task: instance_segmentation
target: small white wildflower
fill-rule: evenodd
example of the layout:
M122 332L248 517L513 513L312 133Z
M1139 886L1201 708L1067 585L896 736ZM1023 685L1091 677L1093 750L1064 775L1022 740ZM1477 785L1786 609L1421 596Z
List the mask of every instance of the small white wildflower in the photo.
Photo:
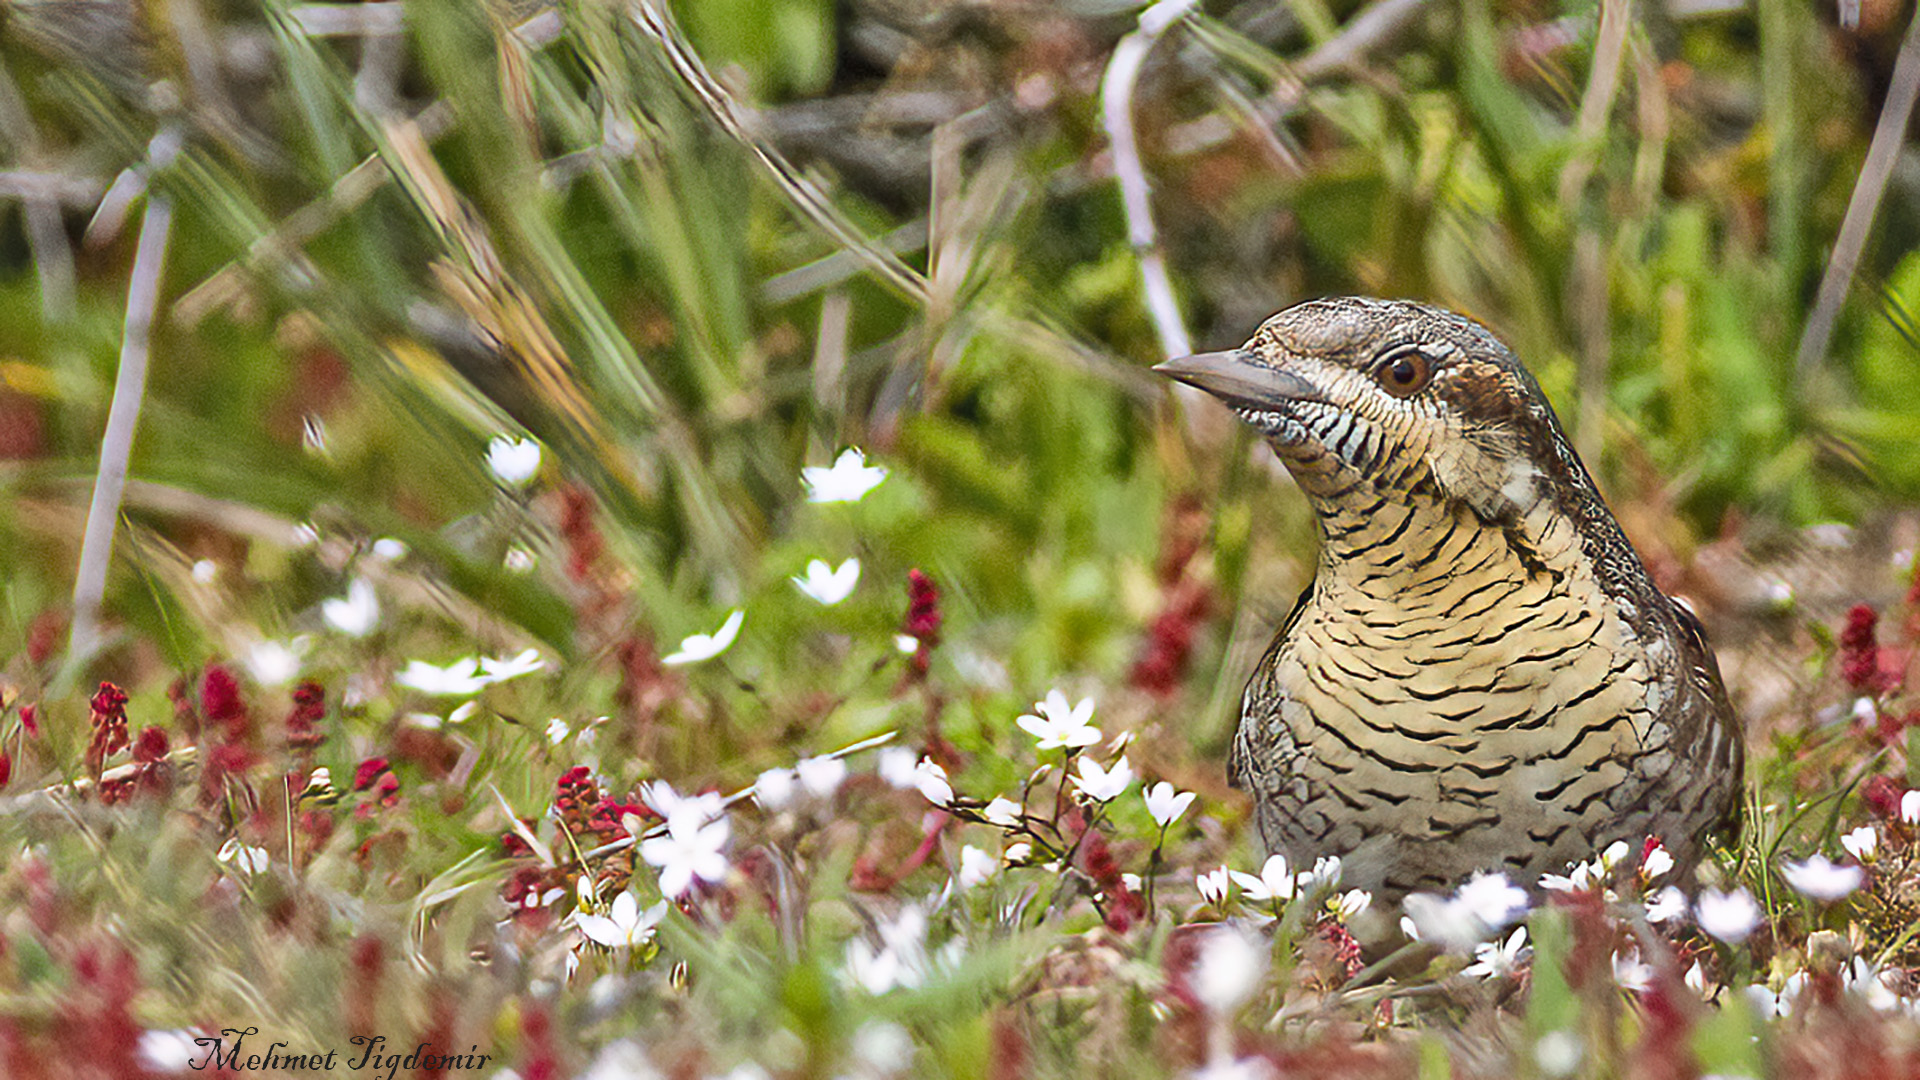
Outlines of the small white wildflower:
M528 648L512 657L493 658L483 657L479 659L481 678L489 683L498 683L522 677L546 668L546 662L535 648Z
M545 736L551 744L556 746L565 741L571 733L571 726L561 718L556 717L549 720L545 728Z
M1870 825L1864 825L1850 831L1842 836L1840 841L1843 848L1856 859L1863 863L1874 862L1877 853L1878 837L1877 829Z
M1598 861L1602 871L1609 872L1621 863L1631 852L1630 846L1623 840L1617 840L1611 844L1599 854Z
M489 471L504 484L510 487L521 487L528 483L538 471L541 459L541 449L537 442L500 435L492 438L488 445L486 460Z
M1079 762L1078 775L1070 778L1075 786L1089 798L1099 802L1108 802L1122 794L1135 778L1126 756L1122 755L1110 769L1103 768L1090 757L1082 757Z
M809 562L804 576L795 576L790 579L802 594L824 606L834 606L842 602L851 594L859 579L861 568L858 558L848 558L836 570L823 560L815 559Z
M1023 810L1021 805L1001 796L997 796L983 809L983 817L990 823L1007 828L1018 827Z
M730 865L722 850L730 837L730 822L724 815L700 825L692 815L668 813L667 818L668 833L642 840L639 848L641 857L649 864L660 868L659 886L662 894L669 899L677 898L689 889L696 878L711 883L723 879Z
M587 913L575 915L575 924L582 934L596 943L609 948L631 948L645 944L653 938L655 927L665 915L668 905L663 900L642 912L631 890L625 890L615 898L607 915Z
M1612 972L1616 984L1623 989L1635 993L1643 993L1650 989L1653 983L1655 973L1651 966L1642 962L1638 953L1615 953L1612 959Z
M850 1044L851 1055L862 1068L856 1071L860 1077L871 1078L891 1076L903 1073L912 1063L914 1051L912 1039L907 1030L899 1024L886 1021L868 1021L855 1031Z
M911 749L901 746L891 746L880 750L876 756L876 771L880 778L894 788L902 789L915 786L918 755Z
M1670 885L1660 890L1645 901L1645 914L1650 923L1661 924L1681 918L1687 914L1689 907L1686 896L1678 887Z
M1468 977L1487 978L1514 975L1518 970L1520 965L1531 956L1531 949L1527 944L1527 929L1521 925L1503 942L1484 943L1476 946L1474 952L1474 963L1463 969L1461 974Z
M1196 876L1196 888L1203 901L1217 907L1223 904L1227 896L1229 885L1229 870L1223 866Z
M1095 705L1091 697L1083 698L1076 704L1069 707L1064 694L1059 689L1052 689L1044 700L1035 704L1036 715L1029 713L1018 718L1018 725L1037 739L1037 749L1044 750L1064 747L1075 748L1093 745L1101 739L1101 732L1090 724Z
M198 584L210 584L217 579L219 568L217 563L208 559L202 559L195 562L191 568L191 579ZM166 1034L164 1033L150 1032L147 1034Z
M962 847L956 880L962 889L968 889L985 881L998 869L998 861L991 855L981 849L968 845Z
M1700 962L1696 960L1683 976L1683 983L1697 994L1704 997L1707 991L1707 984L1704 970Z
M775 768L762 772L753 784L754 798L765 809L779 811L791 803L797 786L797 775L793 769Z
M919 639L913 635L903 634L896 634L893 640L897 652L904 655L911 655L919 651L920 644Z
M1509 881L1503 873L1477 874L1447 899L1428 893L1410 893L1402 903L1410 922L1418 931L1415 938L1464 953L1524 916L1529 908L1527 894Z
M1336 919L1344 921L1368 909L1372 901L1372 895L1368 890L1352 889L1328 901L1329 909Z
M1342 873L1342 862L1339 856L1324 856L1316 859L1312 869L1298 875L1298 887L1303 894L1318 886L1334 887L1339 884Z
M1193 792L1177 793L1170 783L1163 781L1148 788L1143 788L1143 798L1153 821L1164 829L1180 818L1195 798Z
M397 684L433 696L467 696L478 693L489 682L478 674L479 660L475 657L464 657L443 667L420 660L411 660L406 668L393 678Z
M375 540L371 546L371 553L377 559L383 562L394 562L404 557L408 551L408 546L401 540L391 537L384 537Z
M1655 841L1652 847L1648 849L1641 862L1640 874L1643 881L1651 882L1672 871L1676 864L1671 854L1663 844Z
M923 758L914 768L914 784L927 799L936 806L944 807L950 804L955 796L946 772L943 767L928 758Z
M252 678L263 687L277 687L292 681L300 673L308 641L304 634L285 642L275 641L261 641L249 647L242 660Z
M607 1043L593 1059L584 1073L580 1074L580 1080L662 1080L662 1075L649 1059L643 1047L634 1040L622 1038ZM492 1080L503 1080L502 1076L496 1075Z
M662 658L661 663L668 666L677 666L705 661L720 655L734 642L743 622L744 613L743 609L734 609L714 634L693 634L682 639L678 650Z
M856 448L848 448L841 453L831 468L805 467L802 471L803 482L807 489L807 501L815 503L857 502L884 480L889 472L884 466L867 466L863 452Z
M363 638L377 625L380 614L380 606L372 584L362 578L355 578L349 585L345 598L328 598L321 604L323 619L338 631L352 638Z
M1860 866L1841 866L1833 863L1823 855L1815 853L1802 863L1786 862L1781 867L1782 876L1792 888L1816 900L1827 901L1837 900L1857 890L1864 880L1864 872Z
M1191 984L1194 995L1206 1009L1218 1016L1232 1013L1248 1000L1258 988L1267 966L1269 950L1265 942L1230 923L1208 931L1200 944L1191 973Z
M166 1075L187 1072L195 1058L202 1056L204 1048L196 1040L206 1038L211 1045L211 1037L203 1032L192 1029L144 1030L136 1045L136 1052L141 1064L148 1070Z
M1702 930L1712 936L1730 944L1740 944L1762 923L1762 912L1750 893L1744 887L1737 887L1728 894L1709 888L1702 892L1695 906L1696 921Z
M265 872L270 866L269 854L264 848L246 845L236 837L227 839L217 854L217 860L234 866L250 876Z
M1907 824L1920 824L1920 789L1913 789L1903 794L1899 809L1899 814L1902 821Z
M1229 871L1231 878L1241 886L1243 897L1250 902L1264 903L1276 900L1290 900L1295 895L1296 881L1284 855L1275 853L1266 860L1257 876L1236 871Z
M828 756L819 756L800 760L794 768L802 788L809 794L817 798L826 798L835 793L844 780L848 771L844 761Z
M1582 1042L1577 1034L1566 1030L1556 1030L1545 1034L1535 1043L1534 1052L1535 1061L1546 1076L1555 1078L1571 1075L1577 1070L1584 1054Z
M508 548L503 557L503 567L511 573L522 574L530 572L537 566L538 558L534 552L522 546L515 545Z
M1023 865L1029 861L1032 855L1032 847L1030 843L1022 841L1010 845L1003 854L1003 859L1008 866L1016 866Z

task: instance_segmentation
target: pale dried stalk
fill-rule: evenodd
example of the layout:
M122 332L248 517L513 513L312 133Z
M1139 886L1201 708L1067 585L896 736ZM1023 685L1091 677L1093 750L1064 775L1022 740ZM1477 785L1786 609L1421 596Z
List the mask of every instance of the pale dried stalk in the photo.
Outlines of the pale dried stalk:
M1915 12L1897 60L1885 102L1817 295L1815 306L1806 324L1796 358L1797 375L1804 381L1824 360L1839 311L1849 290L1878 207L1899 154L1920 89L1920 11Z
M104 595L116 527L125 486L132 444L140 413L147 376L152 326L156 310L173 212L166 197L150 191L131 273L118 369L85 529L73 597L74 615L69 645L70 663L83 663L100 646L99 611Z
M1102 84L1102 119L1110 144L1115 176L1120 185L1129 241L1139 263L1144 299L1165 359L1184 356L1192 352L1190 339L1174 295L1152 215L1150 186L1141 161L1132 115L1134 90L1146 58L1163 34L1192 11L1195 0L1160 0L1141 15L1138 28L1121 39L1112 52Z

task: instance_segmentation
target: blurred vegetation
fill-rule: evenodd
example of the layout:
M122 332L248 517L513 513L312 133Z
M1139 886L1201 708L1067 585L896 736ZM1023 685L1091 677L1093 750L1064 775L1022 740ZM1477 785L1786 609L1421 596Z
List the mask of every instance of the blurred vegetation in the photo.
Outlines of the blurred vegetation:
M1306 511L1263 449L1179 410L1144 367L1159 359L1099 110L1105 64L1141 8L1102 0L1039 4L913 0L753 0L306 4L286 0L0 1L0 705L45 702L51 743L29 754L8 711L17 785L78 774L87 686L111 676L158 722L172 677L285 641L336 704L328 762L340 778L433 704L390 685L405 660L537 647L558 660L551 693L489 689L481 777L527 813L569 761L539 736L547 715L612 719L597 760L612 778L742 785L758 770L894 727L972 757L977 791L1017 788L1029 763L1009 750L1008 721L1054 683L1107 689L1157 772L1219 799L1230 701L1314 557ZM1470 313L1498 331L1537 374L1655 571L1684 585L1701 545L1878 519L1920 493L1920 167L1902 154L1824 359L1802 372L1793 359L1883 103L1909 11L1894 0L1861 0L1849 27L1832 4L1675 0L1634 4L1616 51L1598 48L1602 4L1539 0L1204 3L1154 48L1132 101L1160 234L1193 341L1224 348L1294 301L1340 292L1413 297ZM64 654L82 526L113 390L137 237L153 199L175 212L98 656ZM894 647L911 567L938 582L948 628L933 687L902 694ZM748 616L725 673L658 682L658 656L739 606ZM805 503L799 476L860 445L894 473L853 507ZM1137 666L1188 575L1204 589L1171 691L1149 693ZM486 828L446 817L392 885L395 904L434 881ZM787 584L813 558L858 555L865 573L852 600L822 613ZM320 606L359 577L376 583L388 611L364 640L329 632ZM499 433L529 433L547 449L539 478L519 489L489 475L485 447ZM191 904L168 839L147 871ZM1832 681L1793 697L1795 723L1831 702ZM1897 589L1883 559L1862 600ZM821 991L796 967L788 1003ZM1801 673L1825 635L1794 639ZM1852 743L1831 779L1859 782Z

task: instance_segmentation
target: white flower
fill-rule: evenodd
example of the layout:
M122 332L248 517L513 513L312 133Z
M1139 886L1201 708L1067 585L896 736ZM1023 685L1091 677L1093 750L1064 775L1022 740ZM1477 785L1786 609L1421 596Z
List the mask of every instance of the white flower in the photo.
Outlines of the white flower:
M1032 844L1023 841L1010 845L1003 854L1003 858L1007 865L1012 866L1024 865L1032 856Z
M546 662L535 648L529 648L510 658L480 658L479 663L482 679L488 683L497 683L521 677L546 668Z
M1683 976L1683 983L1698 995L1705 996L1707 989L1706 977L1701 963L1697 959Z
M219 861L231 864L250 876L265 872L270 866L269 854L264 848L245 845L237 837L227 839L216 856Z
M407 545L401 540L391 537L384 537L375 540L371 546L371 553L377 559L384 562L392 562L404 557L408 550Z
M714 658L727 649L734 641L740 629L744 615L743 609L735 609L714 634L693 634L682 639L679 650L662 658L661 663L668 666L675 666L705 661Z
M1776 992L1763 985L1749 985L1743 989L1750 1006L1761 1019L1783 1018L1792 1015L1795 998L1804 982L1804 974L1798 974L1788 978L1780 991Z
M1235 871L1230 872L1231 878L1241 886L1244 899L1252 902L1261 903L1277 900L1290 900L1295 894L1296 880L1290 870L1285 856L1277 853L1270 856L1264 863L1258 876Z
M988 822L1007 828L1018 827L1023 810L1021 805L1001 796L997 796L984 808L983 815Z
M1737 944L1745 940L1762 921L1762 912L1750 893L1744 887L1737 887L1732 892L1724 894L1710 887L1701 893L1695 908L1696 920L1701 929L1710 935L1730 944Z
M622 1038L607 1043L594 1058L584 1073L580 1074L579 1080L662 1080L662 1074L649 1059L643 1047L634 1040ZM492 1080L505 1080L504 1073L511 1070L503 1070L503 1074L497 1074ZM520 1080L516 1074L511 1080Z
M1612 958L1612 971L1616 984L1628 992L1643 993L1651 988L1655 973L1651 966L1642 962L1637 953L1616 953Z
M1899 814L1902 821L1907 824L1920 824L1920 789L1908 790L1903 796L1900 803Z
M615 898L607 915L579 914L575 916L575 924L582 934L594 942L609 948L631 948L645 944L652 939L655 927L665 915L668 905L664 900L643 911L640 910L632 892L628 890L622 892Z
M403 686L434 696L465 696L477 693L488 684L488 680L478 675L478 658L466 657L441 667L419 660L411 660L406 669L396 675L394 681Z
M1254 995L1266 970L1269 950L1264 941L1231 924L1226 924L1207 932L1199 947L1189 980L1194 995L1206 1009L1217 1015L1230 1014Z
M1565 1029L1548 1032L1540 1037L1534 1048L1535 1060L1544 1075L1555 1078L1571 1075L1578 1067L1584 1055L1584 1049L1579 1035Z
M1224 865L1213 870L1197 875L1196 880L1196 889L1204 902L1217 906L1222 905L1227 897L1230 872Z
M1688 909L1688 902L1683 892L1677 887L1668 885L1645 901L1645 913L1649 922L1657 924L1665 923L1686 916Z
M1527 894L1509 881L1503 873L1475 875L1449 899L1426 893L1410 893L1403 902L1403 907L1416 931L1414 938L1464 953L1525 915L1529 907Z
M137 1043L136 1050L141 1064L148 1070L166 1075L186 1072L194 1061L212 1046L203 1047L194 1040L209 1037L206 1033L192 1029L174 1029L170 1030L144 1030Z
M1328 901L1329 910L1337 920L1345 921L1369 908L1372 900L1371 892L1360 889L1353 889Z
M531 480L538 470L541 458L541 451L538 443L532 440L522 440L500 435L490 440L486 457L487 466L496 478L510 487L522 487Z
M1673 857L1663 844L1655 841L1643 857L1640 868L1640 874L1643 881L1651 882L1671 871L1675 865Z
M683 812L667 814L667 835L644 839L640 845L640 856L649 864L660 868L659 886L662 894L670 899L679 897L691 887L695 878L708 882L716 882L725 876L730 864L722 851L730 836L730 821L723 816L699 825L696 813Z
M925 913L916 903L905 904L893 920L882 920L875 926L881 943L877 947L866 937L856 938L849 943L845 974L853 983L873 995L883 994L896 987L916 987L923 981L927 965L924 944L927 921Z
M930 802L937 806L945 807L952 802L954 794L951 784L943 767L928 758L924 758L915 766L913 783Z
M1104 769L1089 757L1082 757L1079 762L1079 775L1070 778L1075 786L1088 797L1099 802L1110 801L1124 792L1134 779L1131 767L1124 754L1108 769Z
M1027 714L1017 718L1019 726L1037 739L1037 749L1044 750L1062 747L1086 747L1101 740L1101 732L1089 723L1094 710L1094 702L1090 697L1082 699L1077 705L1069 706L1064 694L1057 689L1052 689L1044 700L1035 704L1038 715Z
M821 799L832 795L838 789L848 772L846 765L842 760L828 756L817 756L799 761L794 768L801 787L809 794Z
M1336 855L1317 858L1312 870L1300 874L1297 880L1300 891L1304 893L1318 886L1323 885L1330 888L1338 885L1342 872L1341 859Z
M1164 828L1180 818L1196 796L1193 792L1177 793L1170 783L1163 781L1143 790L1143 797L1149 813L1156 824Z
M722 816L725 811L725 799L716 792L705 792L690 796L681 796L665 780L648 783L642 786L642 800L671 825L677 820L684 822L687 828L697 828Z
M1514 975L1522 963L1531 956L1531 949L1527 945L1527 934L1525 926L1520 926L1502 943L1498 942L1476 945L1474 952L1475 962L1462 970L1461 974L1468 977L1487 978Z
M861 568L858 558L848 558L837 569L831 568L824 560L814 559L808 563L805 576L795 576L790 579L801 593L824 606L834 606L842 602L851 594L860 576Z
M1632 850L1624 840L1616 840L1599 854L1598 861L1603 872L1609 872L1622 862Z
M1858 889L1864 880L1864 871L1859 866L1838 866L1822 855L1816 853L1803 863L1786 862L1781 867L1782 876L1792 888L1816 900L1831 901L1839 899Z
M545 728L545 736L552 745L558 745L566 739L571 733L571 727L560 717L551 718Z
M1863 825L1841 836L1841 845L1847 852L1863 863L1874 861L1877 851L1878 835L1876 829L1870 825Z
M919 639L913 635L903 634L898 634L893 638L896 651L904 655L911 655L919 651L920 645Z
M198 584L210 584L217 579L219 568L218 564L211 560L203 559L197 561L192 565L190 573L193 581ZM165 1033L149 1032L149 1035Z
M325 621L344 634L353 638L363 638L377 625L380 613L380 606L371 582L356 577L349 585L345 598L328 598L321 603L322 614Z
M287 642L261 641L251 646L243 657L243 661L253 679L263 687L283 686L299 675L308 642L305 635L299 635Z
M956 879L962 889L967 889L986 881L998 868L998 862L993 856L982 850L968 844L962 848Z
M841 453L831 468L807 467L802 469L802 478L807 490L807 501L817 503L857 502L887 477L888 471L884 466L867 466L864 455L858 448L848 448Z
M797 784L797 775L793 769L775 768L762 772L753 785L754 798L763 808L778 811L791 803Z
M868 1021L855 1031L850 1042L850 1055L859 1067L854 1070L854 1075L864 1080L875 1080L904 1073L912 1062L914 1051L912 1035L899 1024L886 1021Z
M880 778L895 788L901 789L916 786L918 755L908 747L892 746L879 751L876 757L876 771Z

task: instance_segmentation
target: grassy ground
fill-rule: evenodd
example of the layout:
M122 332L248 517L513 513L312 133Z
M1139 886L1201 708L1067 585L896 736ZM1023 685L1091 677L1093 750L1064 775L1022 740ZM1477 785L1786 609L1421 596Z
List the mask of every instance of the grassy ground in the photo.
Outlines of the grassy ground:
M0 1072L12 1078L175 1075L216 1049L236 1074L566 1077L1907 1075L1920 1067L1920 796L1913 793L1920 475L1915 172L1899 153L1837 301L1821 288L1873 166L1874 125L1910 93L1896 67L1907 11L1863 0L1854 23L1783 0L1738 9L1514 2L1209 4L1162 28L1120 6L771 2L495 4L6 3L0 16L0 830ZM1314 562L1307 511L1264 449L1175 403L1144 369L1178 339L1224 347L1297 298L1339 292L1418 296L1494 325L1540 377L1658 580L1702 609L1749 728L1748 821L1678 900L1647 851L1599 852L1544 904L1486 884L1414 912L1431 950L1372 968L1349 931L1377 915L1327 867L1261 865L1222 767L1238 689ZM1137 126L1138 155L1108 137L1115 57L1145 48L1136 83L1112 99ZM1147 182L1157 242L1132 246L1118 180ZM124 497L88 513L120 433L132 437ZM1157 258L1172 290L1141 289Z

